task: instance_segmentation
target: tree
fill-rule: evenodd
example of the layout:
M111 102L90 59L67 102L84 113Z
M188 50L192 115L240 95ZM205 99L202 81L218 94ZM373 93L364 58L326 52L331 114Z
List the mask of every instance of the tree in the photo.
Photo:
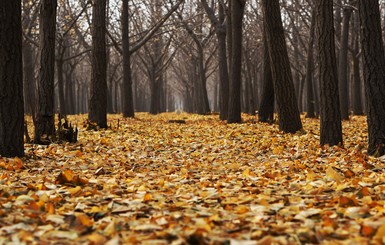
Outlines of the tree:
M306 77L306 81L307 97L306 95L307 103L307 107L306 111L307 111L306 117L309 118L314 118L316 117L315 112L315 98L313 86L313 69L314 63L313 65L314 60L313 56L315 27L316 23L315 24L316 18L316 13L313 9L312 13L312 17L311 21L310 32L308 48L307 58Z
M381 21L379 8L379 4L377 0L358 0L361 29L361 38L363 61L364 80L366 91L367 114L369 146L368 147L368 154L377 156L381 156L385 154L385 68L385 60L381 28Z
M363 115L362 94L362 89L360 73L360 68L361 52L359 42L360 37L359 36L360 29L359 22L359 15L358 11L354 12L353 19L353 25L352 40L353 46L351 50L352 60L353 79L352 84L352 107L353 115Z
M24 156L24 121L23 88L22 61L22 38L21 15L21 1L5 0L0 4L0 155L5 157Z
M279 128L286 133L294 133L302 128L302 125L298 108L289 60L282 23L279 2L278 0L262 0L262 5L263 15L269 52L274 89L276 95L278 116L279 118Z
M215 29L218 42L218 63L220 86L220 120L227 120L228 116L228 111L229 83L229 79L227 59L226 31L225 12L225 8L223 3L218 3L218 17L216 17L213 9L208 6L207 0L200 0L211 22Z
M93 15L92 20L92 54L91 63L92 67L91 78L91 94L88 117L90 122L96 123L101 128L107 128L107 73L106 40L106 0L94 0L92 11Z
M349 120L349 98L348 94L349 90L348 81L348 50L349 34L350 20L352 12L352 7L348 6L343 8L343 14L342 27L341 38L339 55L339 59L338 74L340 103L341 117L342 120Z
M122 14L121 18L122 28L122 45L123 67L123 117L134 117L134 108L133 97L132 87L131 64L131 57L129 43L129 32L128 34L129 27L128 0L122 0Z
M274 105L275 101L274 96L274 86L272 78L270 59L267 40L266 35L266 30L263 33L263 38L264 50L263 54L264 58L263 67L263 83L261 99L260 106L258 114L258 118L260 122L267 122L272 123L274 119Z
M231 64L230 83L229 104L229 108L227 123L238 123L242 121L241 116L241 91L242 57L242 24L245 5L245 0L231 0L231 15L232 41Z
M55 47L56 19L56 14L57 0L42 0L40 4L40 10L39 33L40 40L39 45L39 62L38 85L38 100L36 114L36 121L34 137L35 143L48 143L54 139L55 132L54 117L54 95Z
M321 145L333 145L342 144L342 130L339 103L338 83L336 63L333 17L333 0L317 0L316 5L316 11L317 15L316 28L318 36L319 77L321 89L320 120L321 131L320 141Z

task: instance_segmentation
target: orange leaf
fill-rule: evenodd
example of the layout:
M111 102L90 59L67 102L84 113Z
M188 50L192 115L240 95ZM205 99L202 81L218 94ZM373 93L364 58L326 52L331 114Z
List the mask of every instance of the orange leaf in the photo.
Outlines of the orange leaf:
M47 213L49 214L53 214L55 213L55 209L54 205L50 202L46 204L45 208Z
M356 200L353 199L345 196L340 196L339 201L339 206L342 207L347 207L356 206Z
M146 193L143 198L143 201L146 202L153 200L153 198L151 194L150 193Z
M376 229L373 228L373 227L365 225L362 225L361 230L361 234L366 237L371 237L375 234L376 230Z
M371 194L368 188L369 187L364 186L366 187L362 187L357 193L357 195L360 199L361 198L365 196L370 196Z
M92 226L93 224L93 222L86 214L82 213L80 215L79 213L76 217L77 219L82 225L87 226Z
M15 170L19 170L23 168L23 163L21 159L17 157L15 157L13 163L13 169Z
M355 174L352 170L348 169L344 172L344 174L346 178L350 178L355 176Z

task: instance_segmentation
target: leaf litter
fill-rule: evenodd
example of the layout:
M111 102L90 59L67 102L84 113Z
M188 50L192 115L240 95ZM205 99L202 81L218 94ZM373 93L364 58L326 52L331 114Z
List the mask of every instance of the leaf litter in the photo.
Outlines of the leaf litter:
M138 112L136 119L124 119L116 115L109 115L110 129L95 131L80 130L78 144L26 145L26 158L0 158L0 244L10 243L69 244L77 243L98 244L277 244L380 244L385 242L385 188L384 159L367 156L365 151L367 138L365 117L354 117L349 121L343 122L345 147L319 147L319 125L317 120L303 118L305 130L294 134L282 134L276 125L256 123L254 118L244 115L244 124L228 125L219 121L216 116L203 116L167 113L156 116ZM80 124L87 117L77 116L71 118Z

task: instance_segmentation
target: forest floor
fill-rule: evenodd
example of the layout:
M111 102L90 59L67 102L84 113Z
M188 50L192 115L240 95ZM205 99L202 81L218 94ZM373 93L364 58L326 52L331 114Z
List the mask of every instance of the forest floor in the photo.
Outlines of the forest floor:
M277 126L255 122L255 117L243 116L245 123L228 125L218 120L218 116L203 116L169 113L153 116L138 112L136 119L123 119L118 115L109 115L110 130L88 131L81 125L87 116L74 116L69 119L80 127L78 144L54 144L47 146L26 144L26 158L0 158L0 243L57 244L240 244L380 244L385 241L385 159L365 156L367 137L365 117L352 117L350 121L343 122L344 147L319 147L319 120L303 118L304 130L296 134L281 134Z

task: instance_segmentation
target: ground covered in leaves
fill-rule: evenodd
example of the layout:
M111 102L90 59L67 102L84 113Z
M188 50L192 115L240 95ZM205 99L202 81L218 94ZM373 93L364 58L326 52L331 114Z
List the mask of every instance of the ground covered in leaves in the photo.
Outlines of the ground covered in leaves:
M200 116L184 114L164 114L157 116L139 113L135 119L123 119L119 116L109 116L110 130L88 131L80 125L86 116L71 117L80 127L78 144L26 145L26 157L22 159L0 158L0 244L8 243L113 244L286 244L318 243L327 244L381 244L385 239L385 159L368 157L365 152L367 138L365 117L355 117L343 123L345 147L319 147L319 120L303 119L304 131L294 134L282 134L276 125L256 123L255 118L244 116L244 124L228 125L218 120L218 116Z

